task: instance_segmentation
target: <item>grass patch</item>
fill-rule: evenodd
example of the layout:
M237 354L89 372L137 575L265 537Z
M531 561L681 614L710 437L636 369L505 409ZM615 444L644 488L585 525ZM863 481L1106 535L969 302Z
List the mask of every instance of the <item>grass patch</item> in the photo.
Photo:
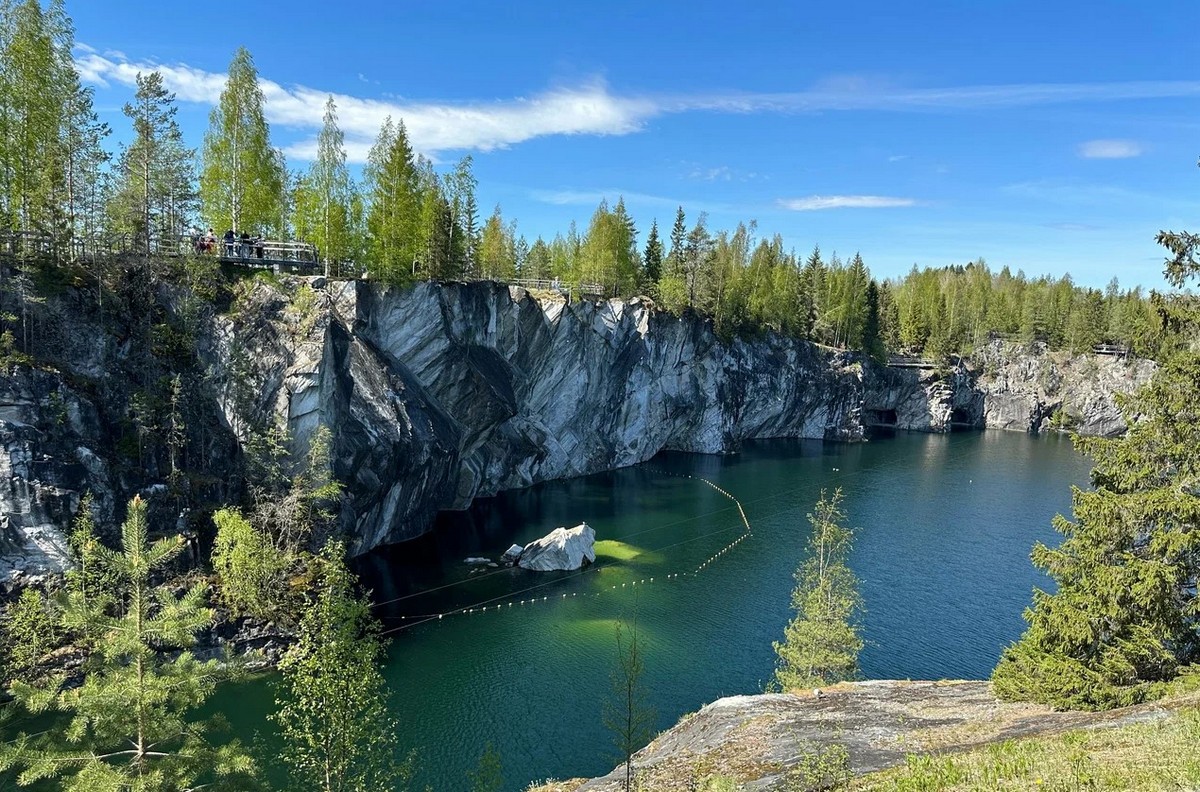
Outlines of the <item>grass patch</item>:
M1084 729L1051 736L1006 741L956 755L910 756L904 767L863 776L848 787L857 792L932 792L939 789L972 792L1003 790L1123 790L1146 792L1200 788L1200 709L1192 707L1156 721L1109 728Z

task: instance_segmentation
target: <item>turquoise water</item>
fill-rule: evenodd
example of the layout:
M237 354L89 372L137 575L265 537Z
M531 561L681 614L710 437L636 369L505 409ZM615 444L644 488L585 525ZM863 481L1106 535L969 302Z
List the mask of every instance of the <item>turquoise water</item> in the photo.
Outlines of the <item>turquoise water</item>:
M719 696L758 692L772 675L774 641L789 618L789 596L808 530L806 516L823 488L841 487L857 539L851 562L862 583L866 645L860 661L866 678L980 678L988 675L1002 647L1019 635L1032 587L1046 582L1027 561L1033 541L1057 541L1049 518L1069 508L1070 484L1085 484L1088 465L1063 438L986 431L942 436L901 434L857 446L798 441L763 442L728 457L668 453L641 467L534 487L478 502L468 512L443 515L434 534L363 558L361 573L374 589L380 616L392 637L387 668L404 745L419 750L420 780L439 792L466 789L465 775L489 741L501 752L507 789L520 790L533 779L602 774L616 763L601 717L610 693L616 619L636 617L646 665L645 679L660 729ZM462 558L499 555L511 542L524 543L555 527L585 520L597 530L599 558L591 572L549 575L506 569L471 575ZM246 736L258 731L269 747L270 682L262 680L222 691L218 703ZM708 486L677 474L706 477L742 500L754 532L696 574L688 574L744 532L735 506ZM436 617L467 606L475 612Z

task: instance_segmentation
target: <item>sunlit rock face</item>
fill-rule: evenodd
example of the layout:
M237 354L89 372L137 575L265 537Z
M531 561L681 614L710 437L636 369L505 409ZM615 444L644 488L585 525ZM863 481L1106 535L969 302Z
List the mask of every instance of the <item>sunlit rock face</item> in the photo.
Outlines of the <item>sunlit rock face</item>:
M1130 393L1148 382L1157 368L1153 361L1105 355L1048 352L1043 344L1020 345L996 341L985 346L950 370L868 367L863 409L868 418L906 430L943 432L958 428L988 428L1032 432L1068 430L1091 436L1117 436L1127 429L1117 404L1117 394Z
M862 365L802 342L770 336L754 341L721 341L704 319L670 317L643 300L595 302L538 301L523 290L495 284L423 284L401 291L360 283L334 283L319 292L315 314L301 321L265 287L255 298L259 310L238 321L218 318L207 350L220 394L236 394L235 377L250 380L251 404L224 397L221 404L230 429L276 416L289 427L297 450L303 450L318 425L332 430L334 471L348 488L342 523L356 552L416 536L428 529L438 509L466 507L473 498L546 480L618 468L644 461L664 449L718 453L736 450L744 440L771 437L861 439Z
M364 282L287 279L281 287L258 282L226 313L205 307L196 320L195 387L189 398L188 487L195 504L238 502L246 489L244 452L253 427L286 426L295 458L302 458L319 426L330 430L332 471L346 488L338 522L354 553L416 537L429 529L438 510L465 508L474 498L553 479L599 472L643 462L664 449L710 453L735 452L745 441L767 437L861 441L866 426L880 421L904 429L939 432L958 427L991 427L1037 432L1066 425L1088 434L1114 434L1124 430L1113 394L1131 391L1153 375L1153 363L995 344L950 371L888 368L854 355L767 333L750 339L721 339L703 317L664 313L646 299L564 302L495 283L425 283L401 290ZM19 369L0 378L0 581L59 572L65 560L63 538L83 493L91 490L101 530L113 531L128 498L139 492L150 500L153 524L163 531L188 525L188 506L168 492L163 457L141 453L130 428L131 405L150 352L112 330L110 319L88 315L65 302L55 326L59 371ZM165 286L156 298L164 312L174 312L181 294Z

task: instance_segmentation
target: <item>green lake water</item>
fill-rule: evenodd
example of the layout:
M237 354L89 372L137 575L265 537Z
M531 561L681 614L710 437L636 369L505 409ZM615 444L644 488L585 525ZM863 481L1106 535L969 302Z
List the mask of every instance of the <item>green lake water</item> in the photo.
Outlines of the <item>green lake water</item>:
M789 618L789 595L809 530L805 517L824 488L842 487L850 522L859 530L851 562L862 583L866 646L860 660L865 678L982 678L988 675L1002 647L1020 634L1032 587L1048 583L1028 562L1034 541L1057 542L1050 518L1069 509L1071 484L1085 484L1088 464L1065 439L995 431L939 435L903 434L852 445L799 441L761 442L725 457L668 453L636 468L543 485L478 501L468 512L443 514L434 532L416 541L378 551L361 560L360 572L373 589L384 628L392 631L387 667L404 746L419 751L419 782L441 792L467 789L466 776L489 740L501 753L507 790L521 790L533 779L603 774L617 759L602 719L614 662L616 621L636 617L645 660L645 680L659 729L720 696L760 692L774 669L772 646ZM588 521L597 532L599 561L589 572L548 574L506 569L471 574L464 557L497 556L513 542L523 544L556 527ZM214 703L246 738L256 734L268 751L274 739L267 720L273 694L270 678L222 689ZM744 533L735 505L707 485L681 475L704 477L741 499L754 533L693 575L697 567ZM462 607L473 613L444 615Z

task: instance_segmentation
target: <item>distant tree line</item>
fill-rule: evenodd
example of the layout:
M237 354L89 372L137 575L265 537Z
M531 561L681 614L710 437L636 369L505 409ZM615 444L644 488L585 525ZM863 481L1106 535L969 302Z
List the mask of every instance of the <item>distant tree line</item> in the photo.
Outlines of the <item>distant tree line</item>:
M982 260L962 266L912 271L902 279L874 279L860 255L827 257L816 246L805 258L786 248L780 235L759 239L755 222L739 224L733 231L712 231L703 212L691 224L681 206L664 236L654 220L643 242L623 200L599 203L586 229L529 241L497 206L485 220L480 216L470 155L443 174L412 148L402 119L385 119L358 182L352 178L332 96L326 105L314 159L305 171L289 171L282 151L272 145L256 69L249 51L238 48L199 151L187 147L175 119L175 100L158 72L137 75L135 99L123 108L135 134L114 157L102 145L111 130L94 113L92 90L82 85L72 62L73 30L61 0L43 9L38 0L0 1L0 229L33 230L62 242L116 235L149 252L156 240L174 240L196 221L220 234L227 230L312 241L330 272L351 274L367 271L375 280L400 285L420 279L557 279L565 285L598 284L608 296L650 295L671 312L694 311L709 317L724 337L770 330L839 348L857 349L878 357L893 351L939 357L968 350L996 335L1081 351L1108 342L1152 355L1161 340L1147 297L1139 289L1121 290L1115 280L1103 291L1078 287L1068 277L1031 279L1004 268L994 274ZM104 262L94 261L96 283L103 286Z

